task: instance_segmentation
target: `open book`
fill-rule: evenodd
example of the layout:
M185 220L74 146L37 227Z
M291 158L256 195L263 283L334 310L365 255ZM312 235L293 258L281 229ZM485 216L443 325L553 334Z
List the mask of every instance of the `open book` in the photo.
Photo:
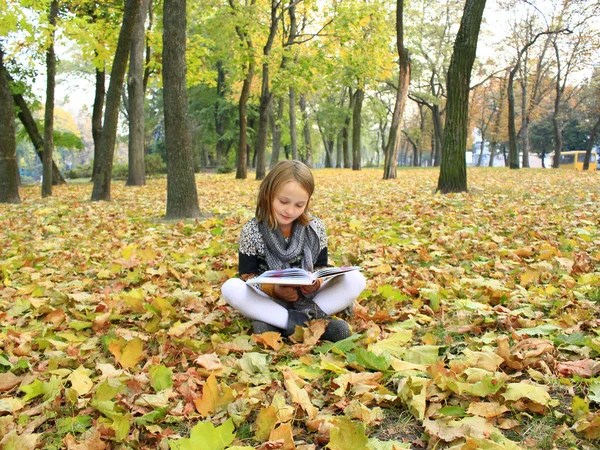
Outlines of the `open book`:
M357 270L362 270L362 268L357 266L348 266L344 267L326 267L311 273L299 268L295 268L265 271L264 273L257 277L247 280L247 284L264 284L299 285L310 285L320 278L332 278L347 272Z

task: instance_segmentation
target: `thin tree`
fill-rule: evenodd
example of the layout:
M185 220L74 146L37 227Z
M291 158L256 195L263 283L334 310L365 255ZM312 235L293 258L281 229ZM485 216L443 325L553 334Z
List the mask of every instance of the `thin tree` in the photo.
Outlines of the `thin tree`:
M111 179L118 124L119 106L124 79L130 50L133 31L138 11L140 7L140 0L126 0L124 14L116 51L112 67L109 86L106 98L106 105L98 155L98 172L94 176L94 183L92 192L91 201L111 201Z
M141 5L136 18L132 38L127 87L128 85L129 108L128 112L129 124L128 155L128 171L127 186L141 186L145 184L145 166L144 159L145 147L144 92L145 24L149 4L149 0L141 0Z
M307 166L312 168L313 166L312 142L311 137L309 119L308 111L306 105L306 99L304 94L300 94L299 104L302 117L303 127L303 132L305 147L305 161Z
M44 144L44 140L26 102L21 93L13 92L12 95L14 102L17 107L17 115L32 143L40 161L43 165ZM65 184L66 181L60 171L53 159L52 164L53 178L53 185ZM14 81L9 73L7 72L5 66L3 68L10 83L14 83Z
M456 39L448 73L447 88L448 96L446 120L444 130L442 159L437 190L443 193L467 191L466 155L465 157L468 129L468 109L471 73L476 54L479 31L486 0L467 0Z
M7 72L4 66L3 61L4 54L0 47L0 203L7 203L16 204L20 203L18 172L18 168L16 154L16 144L14 114L14 106Z
M389 136L384 151L384 170L383 179L395 179L397 175L397 161L401 135L400 131L410 80L410 63L408 50L404 46L403 4L403 0L397 0L396 15L396 42L399 59L399 82Z
M269 34L263 49L262 79L261 92L259 107L259 120L257 141L256 154L256 180L262 180L266 174L266 153L269 111L272 101L272 93L269 85L270 81L269 74L269 63L268 61L278 28L278 24L282 16L278 11L280 3L278 0L271 0Z
M58 0L53 0L50 5L49 16L49 25L50 29L49 38L49 45L46 51L46 66L47 72L46 95L44 121L44 144L43 167L43 173L41 193L42 197L47 197L52 196L52 184L53 174L52 165L53 149L54 145L53 141L54 123L54 110L56 67L56 56L54 46L56 22L58 14Z
M365 92L360 85L354 93L354 103L352 113L352 170L361 170L361 145L362 107Z
M166 219L199 217L200 213L194 173L194 164L191 143L191 136L187 116L186 61L186 0L165 0L163 16L163 88L165 131L165 141L167 157L167 198Z
M236 179L247 179L248 153L248 148L247 137L248 131L247 104L249 97L255 70L256 63L254 57L254 48L250 33L239 25L236 25L236 32L243 46L245 46L249 56L244 61L242 69L245 74L238 103L239 125L239 138L237 152L237 162ZM233 11L237 12L237 8L233 0L228 0ZM254 7L256 0L251 0L250 7Z

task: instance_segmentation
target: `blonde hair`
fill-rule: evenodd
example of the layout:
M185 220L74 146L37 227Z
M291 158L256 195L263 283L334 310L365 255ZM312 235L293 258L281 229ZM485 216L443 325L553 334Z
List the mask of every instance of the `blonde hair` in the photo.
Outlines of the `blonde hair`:
M296 181L305 189L309 196L309 200L303 213L297 220L303 225L307 225L310 221L309 214L308 215L310 199L314 191L314 179L311 171L305 164L300 161L294 160L291 161L287 160L278 163L267 175L261 183L257 199L256 217L259 222L266 220L267 225L272 229L276 228L278 224L273 212L272 207L274 197L285 184L291 181Z

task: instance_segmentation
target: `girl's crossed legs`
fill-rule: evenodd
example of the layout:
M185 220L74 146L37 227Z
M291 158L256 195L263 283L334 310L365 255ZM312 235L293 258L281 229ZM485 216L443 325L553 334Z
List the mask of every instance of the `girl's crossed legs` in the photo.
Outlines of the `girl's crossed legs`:
M226 281L222 287L222 294L225 301L247 318L262 321L281 329L286 329L288 322L288 310L284 305L292 306L293 304L274 299L263 292L248 285L238 277ZM332 315L349 307L365 288L366 282L364 277L360 271L351 271L331 279L324 281L322 287L312 296L312 301L324 312L328 315Z

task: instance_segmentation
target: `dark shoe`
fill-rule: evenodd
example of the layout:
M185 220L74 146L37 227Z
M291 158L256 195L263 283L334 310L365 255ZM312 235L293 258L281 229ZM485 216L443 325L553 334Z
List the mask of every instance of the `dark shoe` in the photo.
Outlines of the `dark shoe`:
M318 319L327 318L328 316L318 305L311 300L304 297L301 297L299 300L293 303L292 308L296 310L306 311L310 314L313 319Z
M321 340L325 340L335 342L348 338L352 335L349 324L343 320L330 319L330 320L323 335L321 336Z
M252 324L253 326L253 334L262 334L266 332L274 332L283 333L283 330L279 328L262 321L256 320L254 320Z
M288 337L294 334L296 326L304 327L307 323L316 318L311 310L303 310L289 309L288 312L289 315L288 320L287 329L283 331L283 336Z

